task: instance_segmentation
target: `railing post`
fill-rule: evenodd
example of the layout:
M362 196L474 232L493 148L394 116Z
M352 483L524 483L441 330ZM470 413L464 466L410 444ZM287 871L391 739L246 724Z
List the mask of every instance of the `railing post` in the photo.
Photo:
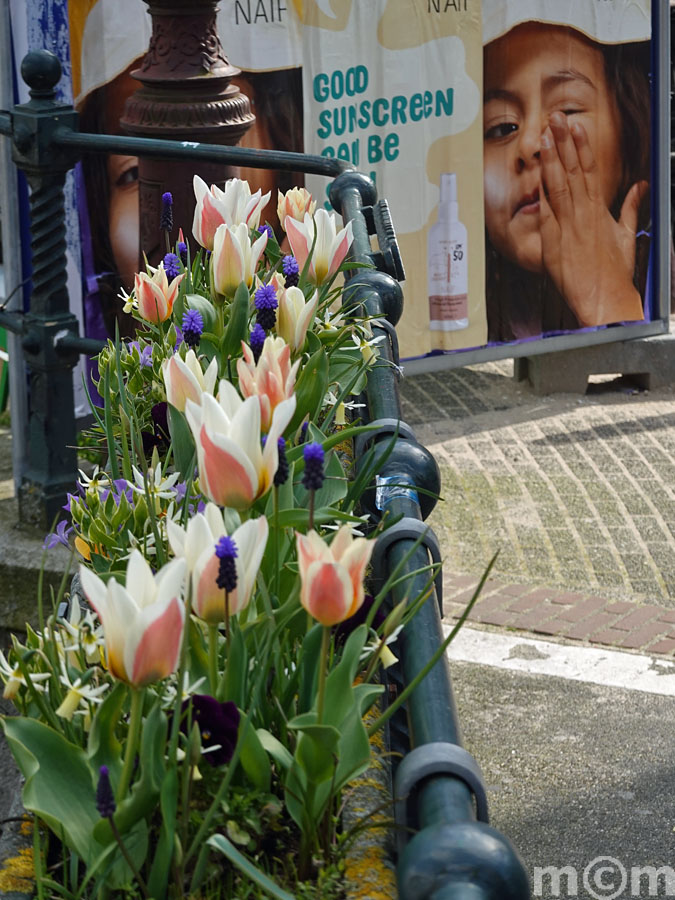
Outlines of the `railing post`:
M55 103L55 87L61 77L61 67L57 57L45 50L27 54L21 65L21 74L30 89L31 101L15 108L12 114L13 134L13 160L25 173L30 187L32 286L30 310L27 314L22 344L26 361L30 369L30 409L27 463L19 489L19 512L21 523L48 528L63 504L67 492L73 489L76 466L73 370L78 358L77 352L60 350L58 341L66 334L78 332L77 318L70 312L67 286L64 193L65 176L76 160L72 151L59 149L51 140L55 130L61 127L76 128L76 114L71 107Z

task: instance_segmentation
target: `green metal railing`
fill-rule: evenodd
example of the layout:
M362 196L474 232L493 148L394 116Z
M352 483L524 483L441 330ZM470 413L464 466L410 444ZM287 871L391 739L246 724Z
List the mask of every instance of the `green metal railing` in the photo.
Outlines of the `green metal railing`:
M55 104L54 88L60 77L60 65L53 55L43 51L29 54L22 63L22 74L30 89L31 101L0 115L0 132L12 139L13 160L25 172L31 191L31 243L33 267L30 311L24 315L0 310L0 326L22 335L23 352L30 374L30 426L28 467L21 488L22 514L48 525L75 484L76 462L72 372L80 353L95 354L102 344L79 336L77 320L69 309L66 281L64 198L65 175L84 151L110 152L217 161L227 164L298 171L334 177L329 197L334 208L353 225L352 259L377 268L359 272L348 301L361 303L373 322L374 333L384 335L379 362L369 375L367 393L369 419L380 427L369 440L389 444L394 433L396 443L378 477L379 490L372 513L377 516L386 510L401 520L380 537L376 550L374 567L386 574L412 551L401 574L417 572L439 556L436 538L424 524L440 488L438 468L431 454L417 442L411 429L402 422L397 386L398 354L395 327L401 315L403 270L386 203L377 200L374 183L339 160L302 154L77 133L77 116L71 107ZM398 766L396 806L402 834L415 833L411 841L401 843L398 868L400 900L446 900L471 897L480 900L522 900L529 896L528 882L520 860L506 838L488 825L485 792L476 762L461 747L448 667L442 659L415 690L408 705L407 754ZM408 685L427 664L442 641L438 590L434 592L407 627L401 650L401 682ZM400 586L392 591L394 604L404 599ZM372 249L371 235L377 235L377 250ZM408 596L416 592L406 583Z

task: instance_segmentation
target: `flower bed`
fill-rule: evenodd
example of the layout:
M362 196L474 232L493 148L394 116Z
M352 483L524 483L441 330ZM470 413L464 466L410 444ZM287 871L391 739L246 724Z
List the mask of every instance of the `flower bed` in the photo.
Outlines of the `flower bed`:
M385 597L401 579L402 564L389 573L375 596L366 599L364 583L376 536L382 531L361 511L360 499L386 457L381 443L362 453L356 473L340 449L370 428L359 423L359 395L379 354L367 318L340 308L342 275L353 235L300 189L279 197L279 214L291 252L284 254L269 226L258 226L267 198L235 179L222 191L196 179L193 235L201 246L193 258L183 237L158 266L137 275L133 295L122 298L140 325L133 343L110 342L98 358L100 405L88 448L103 458L69 499L70 522L59 525L52 540L73 544L83 559L79 574L87 605L60 600L40 613L40 626L0 659L4 682L22 715L3 719L5 733L25 779L24 804L34 815L36 876L42 896L197 897L340 897L346 847L354 840L340 813L345 789L374 759L371 742L395 707L363 720L381 692L380 672L393 657L396 637L425 599L433 579L433 566L394 610L385 609ZM355 827L368 826L371 809Z

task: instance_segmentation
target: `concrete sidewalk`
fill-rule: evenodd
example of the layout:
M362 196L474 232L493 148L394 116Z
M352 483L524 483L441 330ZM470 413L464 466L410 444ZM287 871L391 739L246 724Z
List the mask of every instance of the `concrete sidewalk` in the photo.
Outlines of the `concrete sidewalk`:
M585 395L536 396L527 385L512 380L512 361L402 378L401 389L403 417L439 461L444 495L429 520L440 540L444 558L444 608L448 627L459 615L494 552L500 551L492 576L449 656L465 744L481 765L488 788L492 823L510 838L522 856L536 897L642 897L675 895L675 661L675 451L675 389L639 393L622 381L599 379ZM575 663L555 663L557 654L576 651ZM493 652L494 639L509 641L508 648Z

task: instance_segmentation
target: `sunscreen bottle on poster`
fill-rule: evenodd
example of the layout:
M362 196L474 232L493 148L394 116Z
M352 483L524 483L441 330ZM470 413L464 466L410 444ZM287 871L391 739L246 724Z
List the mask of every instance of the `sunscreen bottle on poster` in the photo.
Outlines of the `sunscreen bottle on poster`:
M429 229L427 254L429 306L430 312L430 329L434 331L454 331L468 327L468 295L467 234L465 226L459 221L458 212L456 173L442 173L440 177L440 197L437 222Z

